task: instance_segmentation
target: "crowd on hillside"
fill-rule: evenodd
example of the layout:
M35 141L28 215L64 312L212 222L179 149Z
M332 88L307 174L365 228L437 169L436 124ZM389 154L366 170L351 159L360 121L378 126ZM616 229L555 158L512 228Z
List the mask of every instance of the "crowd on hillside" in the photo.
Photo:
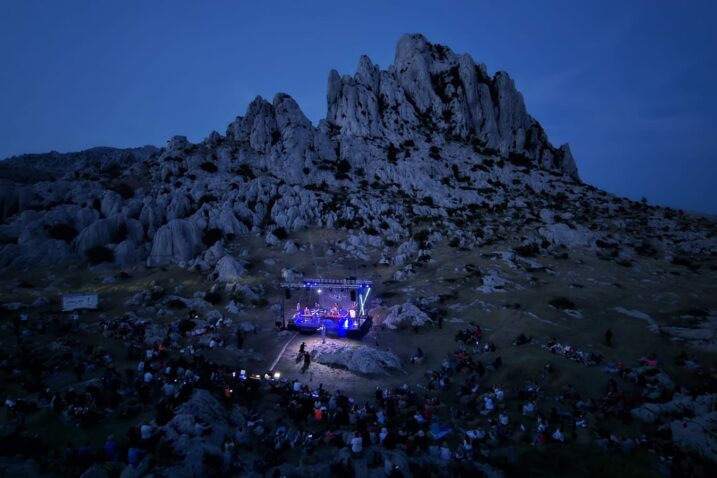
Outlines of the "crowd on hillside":
M640 445L656 451L666 464L682 456L663 429L653 435L631 437L609 432L607 423L610 416L629 423L630 409L642 401L665 399L674 391L660 370L657 356L645 357L634 367L598 358L552 340L543 346L551 353L591 365L604 363L606 386L603 397L584 397L568 384L557 397L544 392L553 375L552 364L548 362L540 375L519 387L485 386L488 377L505 366L495 344L486 340L480 326L474 325L456 334L457 348L445 356L439 369L426 371L426 387L376 388L373 399L362 403L338 390L265 376L258 377L206 359L200 349L190 351L175 339L192 332L171 324L150 346L145 343L144 324L120 319L100 324L104 332L124 339L135 366L118 371L113 356L101 347L65 347L64 352L49 359L22 343L18 355L3 354L0 364L5 372L15 375L34 398L8 397L5 402L9 418L20 431L25 428L28 417L44 409L88 431L101 420L128 421L152 409L152 416L120 433L109 435L101 448L78 440L68 443L64 451L53 450L43 458L49 464L82 468L98 461L124 461L135 468L146 455L162 455L161 427L171 421L180 405L190 399L197 388L211 391L229 410L238 404L246 409L245 421L226 437L221 464L223 471L268 470L296 455L323 453L336 449L332 467L349 469L351 460L360 456L385 467L389 476L401 476L401 470L385 459L379 450L401 450L409 457L425 454L445 463L446 469L458 469L496 456L500 449L520 444L539 446L575 441L583 429L592 434L591 440L601 447L628 452ZM72 372L78 384L60 391L45 383L52 372ZM635 383L641 394L627 393L619 381ZM213 424L196 421L196 435L204 433ZM426 357L420 348L411 361L417 366ZM692 366L694 359L682 356L681 361ZM517 340L516 347L533 341ZM244 334L238 333L237 341L245 342ZM310 355L303 343L301 353Z

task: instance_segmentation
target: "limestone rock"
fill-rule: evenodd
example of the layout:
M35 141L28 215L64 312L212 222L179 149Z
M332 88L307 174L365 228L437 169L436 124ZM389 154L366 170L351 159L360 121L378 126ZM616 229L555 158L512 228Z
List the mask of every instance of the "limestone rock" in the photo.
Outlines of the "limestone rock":
M154 237L150 254L147 260L147 266L152 266L163 265L172 262L188 261L198 253L201 247L201 236L200 232L194 224L189 221L181 219L173 219L157 231Z
M341 344L327 343L316 345L310 353L315 361L322 364L340 367L353 372L370 375L387 375L394 372L402 370L401 362L398 356L391 352L387 351L383 351L370 347L362 345L347 345Z
M220 259L218 261L215 268L215 272L217 275L217 280L221 282L234 282L238 280L246 274L246 270L240 262L232 256L227 254Z
M390 329L394 330L409 327L422 327L433 323L428 315L413 304L409 302L401 305L396 305L390 308L387 315L382 322L383 325Z

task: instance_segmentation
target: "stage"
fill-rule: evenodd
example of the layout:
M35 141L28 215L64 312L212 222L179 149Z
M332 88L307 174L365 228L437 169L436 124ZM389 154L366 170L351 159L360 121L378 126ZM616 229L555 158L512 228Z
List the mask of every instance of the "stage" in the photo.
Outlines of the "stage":
M371 281L351 279L338 280L334 279L307 279L302 282L281 284L285 292L285 299L290 299L292 290L298 295L295 307L288 318L285 315L286 328L308 334L313 333L319 333L337 337L360 339L367 334L371 327L372 321L365 310L366 301L371 290Z

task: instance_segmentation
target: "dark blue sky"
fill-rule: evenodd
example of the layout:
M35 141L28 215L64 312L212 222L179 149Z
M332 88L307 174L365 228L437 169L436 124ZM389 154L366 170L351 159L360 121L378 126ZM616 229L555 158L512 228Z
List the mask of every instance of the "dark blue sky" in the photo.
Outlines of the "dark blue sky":
M396 42L403 32L417 32L487 65L489 72L507 70L523 93L530 113L543 124L553 144L570 143L583 180L611 192L674 207L717 213L717 95L714 88L717 69L717 1L526 1L522 2L434 1L293 1L271 2L149 0L97 1L2 1L0 10L0 158L25 152L70 151L101 145L124 147L148 144L161 145L173 134L183 134L198 142L214 129L224 133L227 124L258 94L270 99L280 90L293 96L314 124L326 114L326 81L330 68L352 74L363 52L384 68L392 62Z

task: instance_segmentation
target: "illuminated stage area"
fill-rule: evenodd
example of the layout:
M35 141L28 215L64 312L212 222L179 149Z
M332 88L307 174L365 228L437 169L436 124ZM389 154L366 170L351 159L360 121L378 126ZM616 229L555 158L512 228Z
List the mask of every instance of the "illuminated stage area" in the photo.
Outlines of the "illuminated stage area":
M289 330L294 330L305 333L320 333L333 336L360 339L370 330L372 322L365 309L367 299L371 291L371 280L350 279L306 279L301 282L287 282L280 284L284 291L284 319ZM294 307L285 305L288 299L292 305L296 299Z

